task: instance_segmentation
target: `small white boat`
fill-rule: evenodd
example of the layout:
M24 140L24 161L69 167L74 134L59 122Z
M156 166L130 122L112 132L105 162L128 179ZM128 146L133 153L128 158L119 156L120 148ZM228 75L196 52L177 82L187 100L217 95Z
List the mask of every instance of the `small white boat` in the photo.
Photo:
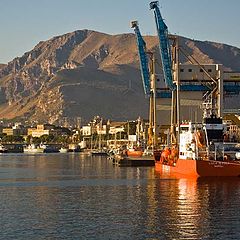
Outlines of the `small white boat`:
M4 153L8 152L7 148L4 147L4 145L0 144L0 153Z
M143 156L153 156L154 154L154 153L153 149L145 149L143 153Z
M31 144L25 147L24 148L24 153L43 153L44 152L44 148L39 147L41 146L36 146L35 144Z
M104 149L95 149L91 151L91 155L105 156L108 155L107 151Z
M68 152L81 152L82 150L78 144L69 144Z
M69 152L69 149L67 148L61 147L59 150L60 153L65 153Z

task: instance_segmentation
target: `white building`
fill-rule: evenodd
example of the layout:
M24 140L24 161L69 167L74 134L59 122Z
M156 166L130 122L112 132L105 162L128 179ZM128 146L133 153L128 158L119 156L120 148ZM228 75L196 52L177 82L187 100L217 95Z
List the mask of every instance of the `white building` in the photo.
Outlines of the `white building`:
M91 136L92 132L91 126L83 126L82 129L82 135L85 136Z

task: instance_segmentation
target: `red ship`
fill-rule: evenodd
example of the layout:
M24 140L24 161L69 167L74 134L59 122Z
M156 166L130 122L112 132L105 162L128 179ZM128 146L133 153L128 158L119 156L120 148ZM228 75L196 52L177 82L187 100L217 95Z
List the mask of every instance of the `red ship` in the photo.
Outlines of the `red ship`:
M163 172L175 173L184 175L189 177L208 176L240 176L240 163L235 156L236 152L240 150L236 148L229 150L226 143L224 143L223 134L224 127L221 118L213 117L205 118L205 122L200 124L186 123L180 125L180 137L178 147L175 145L168 147L161 151L154 151L156 170Z

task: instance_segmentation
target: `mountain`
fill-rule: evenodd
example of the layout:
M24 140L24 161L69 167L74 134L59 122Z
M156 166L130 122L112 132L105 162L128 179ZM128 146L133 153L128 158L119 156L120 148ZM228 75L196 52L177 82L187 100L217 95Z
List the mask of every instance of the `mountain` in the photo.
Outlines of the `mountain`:
M79 30L74 32L55 37L47 41L41 41L33 49L22 56L14 59L5 66L0 67L0 117L9 119L20 118L54 123L66 118L80 117L86 121L97 115L107 118L118 120L135 119L139 116L148 117L148 99L144 96L139 66L137 48L134 34L127 34L111 35L89 30ZM220 43L196 41L182 37L179 44L201 63L220 63L224 65L225 70L240 71L240 49ZM145 38L149 50L158 51L158 39L153 36L146 36ZM179 59L184 63L187 59Z

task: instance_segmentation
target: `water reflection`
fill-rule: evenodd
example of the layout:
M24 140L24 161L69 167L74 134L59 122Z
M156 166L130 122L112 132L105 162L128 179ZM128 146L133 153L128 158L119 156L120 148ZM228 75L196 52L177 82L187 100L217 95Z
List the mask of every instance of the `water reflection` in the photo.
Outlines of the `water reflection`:
M178 179L178 193L176 213L177 213L178 237L181 238L185 237L189 237L197 239L202 239L203 237L208 238L207 230L209 229L208 220L207 222L208 216L208 212L205 207L207 202L207 197L207 192L204 191L200 194L201 190L198 187L198 183L197 179Z
M157 172L160 179L160 192L164 192L167 194L166 199L160 199L160 204L167 204L163 207L168 210L166 215L162 214L164 218L164 227L167 227L167 233L163 234L163 237L181 239L231 239L238 239L240 235L239 234L237 221L240 220L239 215L239 203L237 200L240 195L240 178L185 178L169 174L165 175L161 172ZM168 192L166 192L166 186L164 186L167 180L167 184Z
M113 166L110 161L105 158L97 157L93 158L80 155L70 155L52 154L33 156L29 155L11 156L0 156L0 195L1 217L0 222L2 239L116 239L240 239L238 225L240 218L239 208L240 186L240 179L208 178L186 179L157 172L154 168L121 168Z

